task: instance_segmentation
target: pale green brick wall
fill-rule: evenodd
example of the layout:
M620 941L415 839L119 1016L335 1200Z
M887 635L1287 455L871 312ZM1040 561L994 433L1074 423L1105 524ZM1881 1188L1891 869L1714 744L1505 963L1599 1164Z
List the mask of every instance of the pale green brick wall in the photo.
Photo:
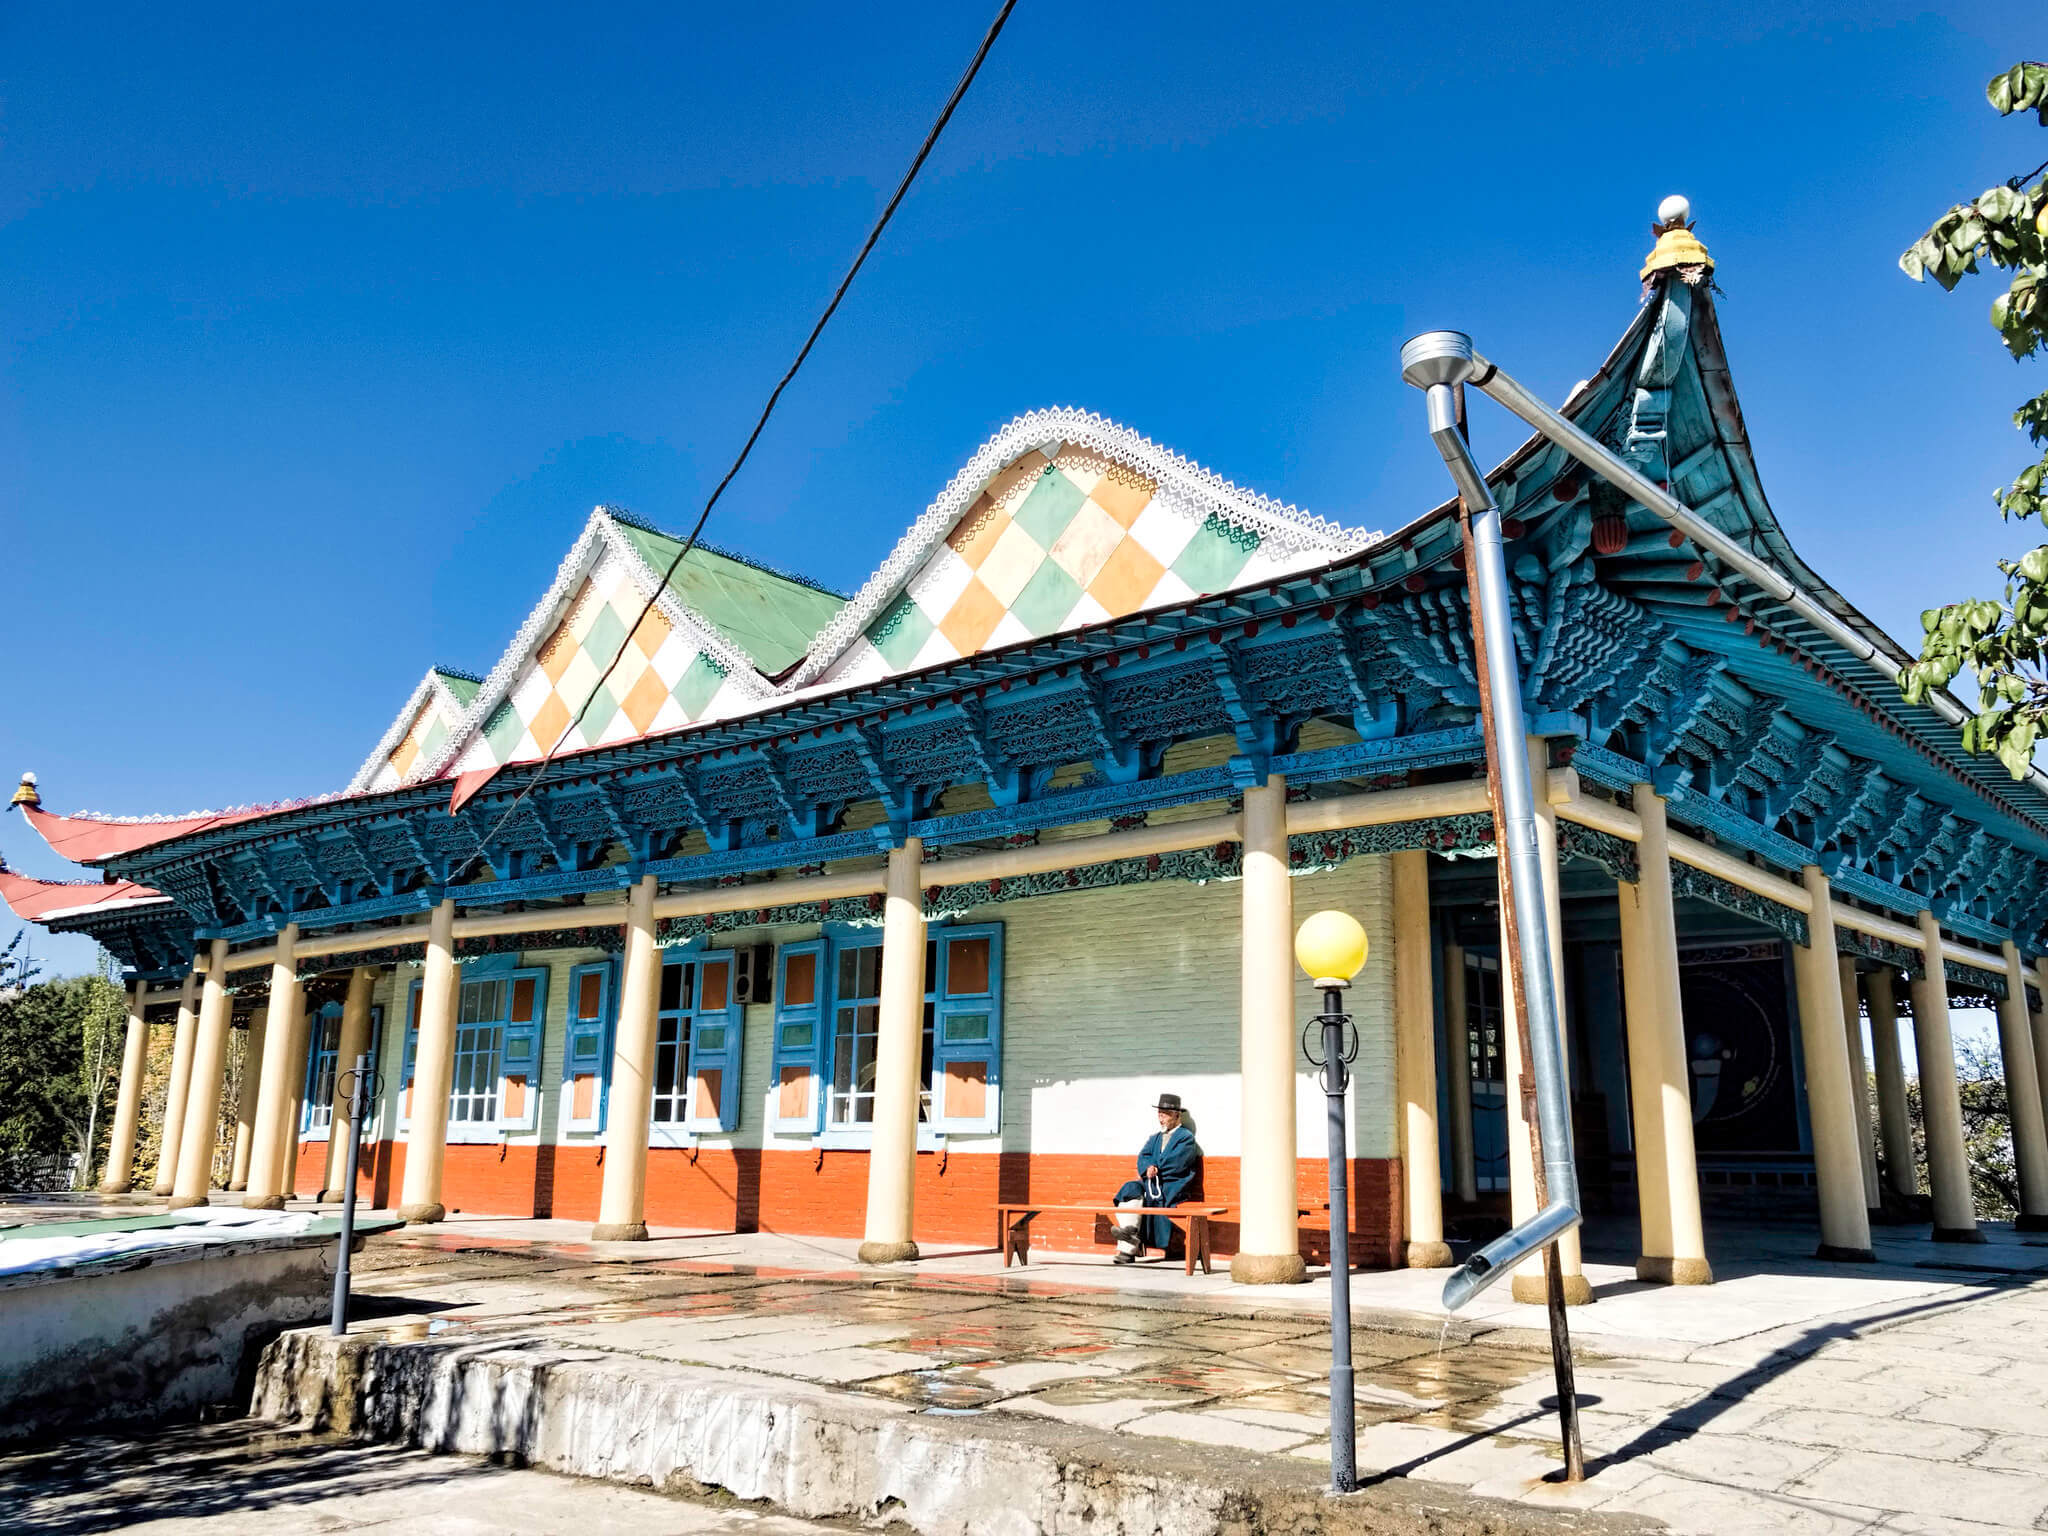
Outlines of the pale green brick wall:
M1229 1157L1240 1153L1239 1054L1240 882L1164 882L992 903L962 920L1005 924L1002 1128L997 1136L950 1138L951 1150L1126 1154L1153 1126L1149 1106L1161 1091L1179 1092L1188 1104L1206 1152ZM1366 927L1373 954L1350 996L1361 1039L1352 1098L1353 1156L1395 1155L1390 886L1387 859L1367 856L1293 881L1296 922L1322 906L1350 910ZM571 970L603 950L526 951L520 964L548 968L538 1127L512 1142L587 1143L595 1133L564 1131L561 1075ZM773 1009L756 1005L744 1010L740 1126L733 1135L699 1137L706 1147L803 1146L809 1134L770 1134ZM1296 977L1297 1148L1307 1158L1325 1153L1324 1099L1298 1043L1299 1029L1321 1006L1306 978ZM417 965L387 969L374 994L387 1013L381 1060L386 1086L383 1134L392 1133L403 1057L404 1001ZM720 947L769 940L779 946L817 936L813 924L721 936Z

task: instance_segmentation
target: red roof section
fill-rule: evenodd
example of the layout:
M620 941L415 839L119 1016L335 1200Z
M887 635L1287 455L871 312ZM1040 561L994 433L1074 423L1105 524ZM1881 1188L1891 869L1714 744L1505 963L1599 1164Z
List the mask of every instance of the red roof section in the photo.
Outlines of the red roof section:
M21 805L22 812L54 851L74 863L98 862L213 827L252 819L274 808L256 808L220 813L206 813L184 818L129 822L57 815L32 805Z
M161 893L131 881L125 880L102 884L47 881L0 868L0 896L17 917L25 921L39 921L45 914L138 899L161 899Z

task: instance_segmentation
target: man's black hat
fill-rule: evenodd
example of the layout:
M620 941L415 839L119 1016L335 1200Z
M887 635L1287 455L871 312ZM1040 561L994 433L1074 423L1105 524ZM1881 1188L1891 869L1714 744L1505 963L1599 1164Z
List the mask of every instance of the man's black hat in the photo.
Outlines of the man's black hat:
M1172 1093L1162 1093L1154 1109L1161 1111L1182 1112L1183 1108L1182 1101L1179 1095Z

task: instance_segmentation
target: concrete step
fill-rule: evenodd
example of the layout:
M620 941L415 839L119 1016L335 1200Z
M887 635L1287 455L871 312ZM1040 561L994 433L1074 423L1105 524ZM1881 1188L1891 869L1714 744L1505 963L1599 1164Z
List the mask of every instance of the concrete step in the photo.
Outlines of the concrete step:
M309 1329L285 1334L265 1350L251 1413L282 1423L666 1491L716 1490L802 1517L897 1524L928 1536L1366 1536L1508 1536L1512 1533L1632 1533L1654 1528L1635 1519L1517 1506L1391 1475L1344 1499L1329 1498L1324 1463L1115 1433L1010 1414L945 1414L786 1380L595 1350L552 1347L534 1338L458 1344L364 1333L341 1339Z

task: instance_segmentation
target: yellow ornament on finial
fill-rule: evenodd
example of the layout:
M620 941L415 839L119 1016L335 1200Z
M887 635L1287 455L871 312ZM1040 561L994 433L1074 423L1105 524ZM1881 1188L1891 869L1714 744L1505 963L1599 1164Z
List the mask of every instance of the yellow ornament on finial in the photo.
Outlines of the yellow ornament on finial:
M1303 922L1298 930L1294 945L1296 958L1302 969L1321 988L1345 987L1365 965L1368 954L1368 939L1362 927L1350 914L1334 910L1325 910L1314 914Z
M1678 270L1682 279L1696 284L1704 274L1713 270L1714 260L1693 232L1689 200L1677 194L1664 199L1659 206L1653 232L1658 239L1639 275L1646 281L1659 271Z
M37 778L34 772L24 772L18 787L11 798L10 806L25 806L40 807L41 802L37 786Z

